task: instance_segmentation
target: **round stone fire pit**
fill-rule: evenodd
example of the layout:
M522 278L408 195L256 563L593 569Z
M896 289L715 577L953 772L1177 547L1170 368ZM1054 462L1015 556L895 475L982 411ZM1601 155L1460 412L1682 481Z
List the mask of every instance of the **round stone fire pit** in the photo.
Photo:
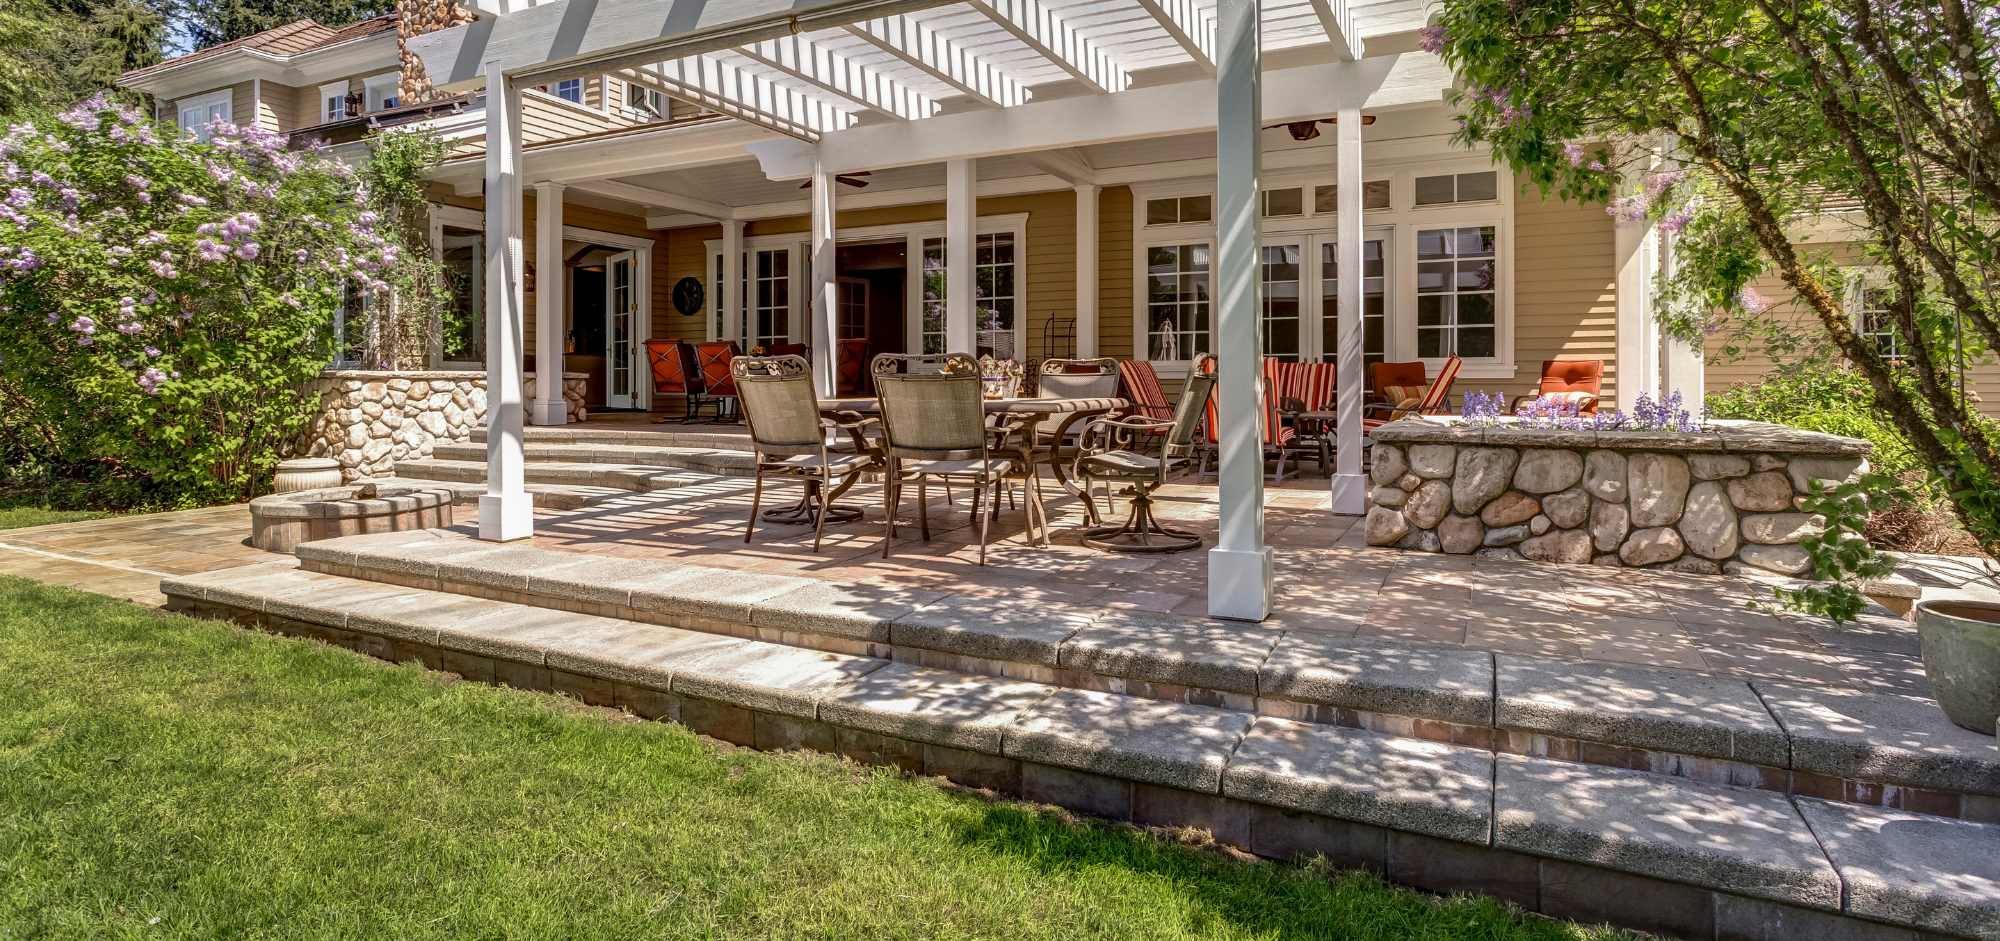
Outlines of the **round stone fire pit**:
M269 551L290 553L299 543L345 535L438 528L453 524L453 492L447 489L367 484L268 495L251 500L252 546Z

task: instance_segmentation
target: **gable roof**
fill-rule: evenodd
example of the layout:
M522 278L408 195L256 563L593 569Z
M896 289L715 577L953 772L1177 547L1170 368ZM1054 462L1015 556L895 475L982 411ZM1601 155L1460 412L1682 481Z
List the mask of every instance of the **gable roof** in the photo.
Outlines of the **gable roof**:
M311 19L302 19L234 40L201 49L148 66L126 72L120 77L120 85L144 79L164 71L215 58L235 50L253 50L274 56L288 58L350 40L395 30L398 15L390 13L337 28L327 27Z

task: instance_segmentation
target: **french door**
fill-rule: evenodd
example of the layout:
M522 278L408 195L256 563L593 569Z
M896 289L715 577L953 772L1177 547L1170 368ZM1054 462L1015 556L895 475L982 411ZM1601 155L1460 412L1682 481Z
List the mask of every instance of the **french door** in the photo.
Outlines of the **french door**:
M634 408L638 406L634 366L637 341L637 314L636 253L628 251L611 256L606 265L605 329L607 373L606 408Z
M1263 301L1260 322L1264 354L1291 360L1335 361L1339 322L1337 244L1332 234L1266 234L1261 242L1259 270ZM1363 246L1363 334L1364 363L1382 362L1386 350L1390 232L1386 228L1366 231Z

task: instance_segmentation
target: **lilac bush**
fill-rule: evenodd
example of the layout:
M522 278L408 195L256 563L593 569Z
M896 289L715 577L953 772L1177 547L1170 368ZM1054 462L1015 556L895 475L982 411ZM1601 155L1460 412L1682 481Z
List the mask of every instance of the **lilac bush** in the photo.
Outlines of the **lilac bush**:
M268 478L282 444L306 424L314 403L304 387L333 357L332 319L344 297L384 291L399 250L378 232L351 171L335 161L288 147L279 135L217 123L204 142L99 96L56 116L14 124L0 139L0 389L11 412L4 426L10 463L31 462L75 478L119 487L115 502L191 503L243 497Z
M1676 390L1657 403L1648 393L1640 393L1630 414L1604 408L1593 414L1582 414L1578 402L1566 396L1541 396L1524 403L1510 418L1507 413L1508 401L1504 394L1475 391L1466 394L1460 416L1469 423L1484 425L1499 424L1504 420L1518 427L1573 431L1646 431L1669 430L1692 433L1702 430L1706 424L1684 407L1682 394Z

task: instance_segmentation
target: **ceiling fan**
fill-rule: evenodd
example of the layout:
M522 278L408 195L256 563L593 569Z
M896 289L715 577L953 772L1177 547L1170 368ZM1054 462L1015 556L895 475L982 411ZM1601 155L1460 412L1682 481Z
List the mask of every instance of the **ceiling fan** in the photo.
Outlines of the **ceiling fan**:
M1317 139L1320 135L1319 124L1332 125L1338 123L1335 117L1313 119L1269 125L1264 129L1286 129L1294 140L1302 142ZM1370 114L1362 116L1362 126L1372 126L1377 118Z
M835 174L835 178L839 183L859 188L864 188L870 184L865 178L871 175L870 171L863 170L850 173ZM813 184L808 180L798 188L805 190L809 190Z

